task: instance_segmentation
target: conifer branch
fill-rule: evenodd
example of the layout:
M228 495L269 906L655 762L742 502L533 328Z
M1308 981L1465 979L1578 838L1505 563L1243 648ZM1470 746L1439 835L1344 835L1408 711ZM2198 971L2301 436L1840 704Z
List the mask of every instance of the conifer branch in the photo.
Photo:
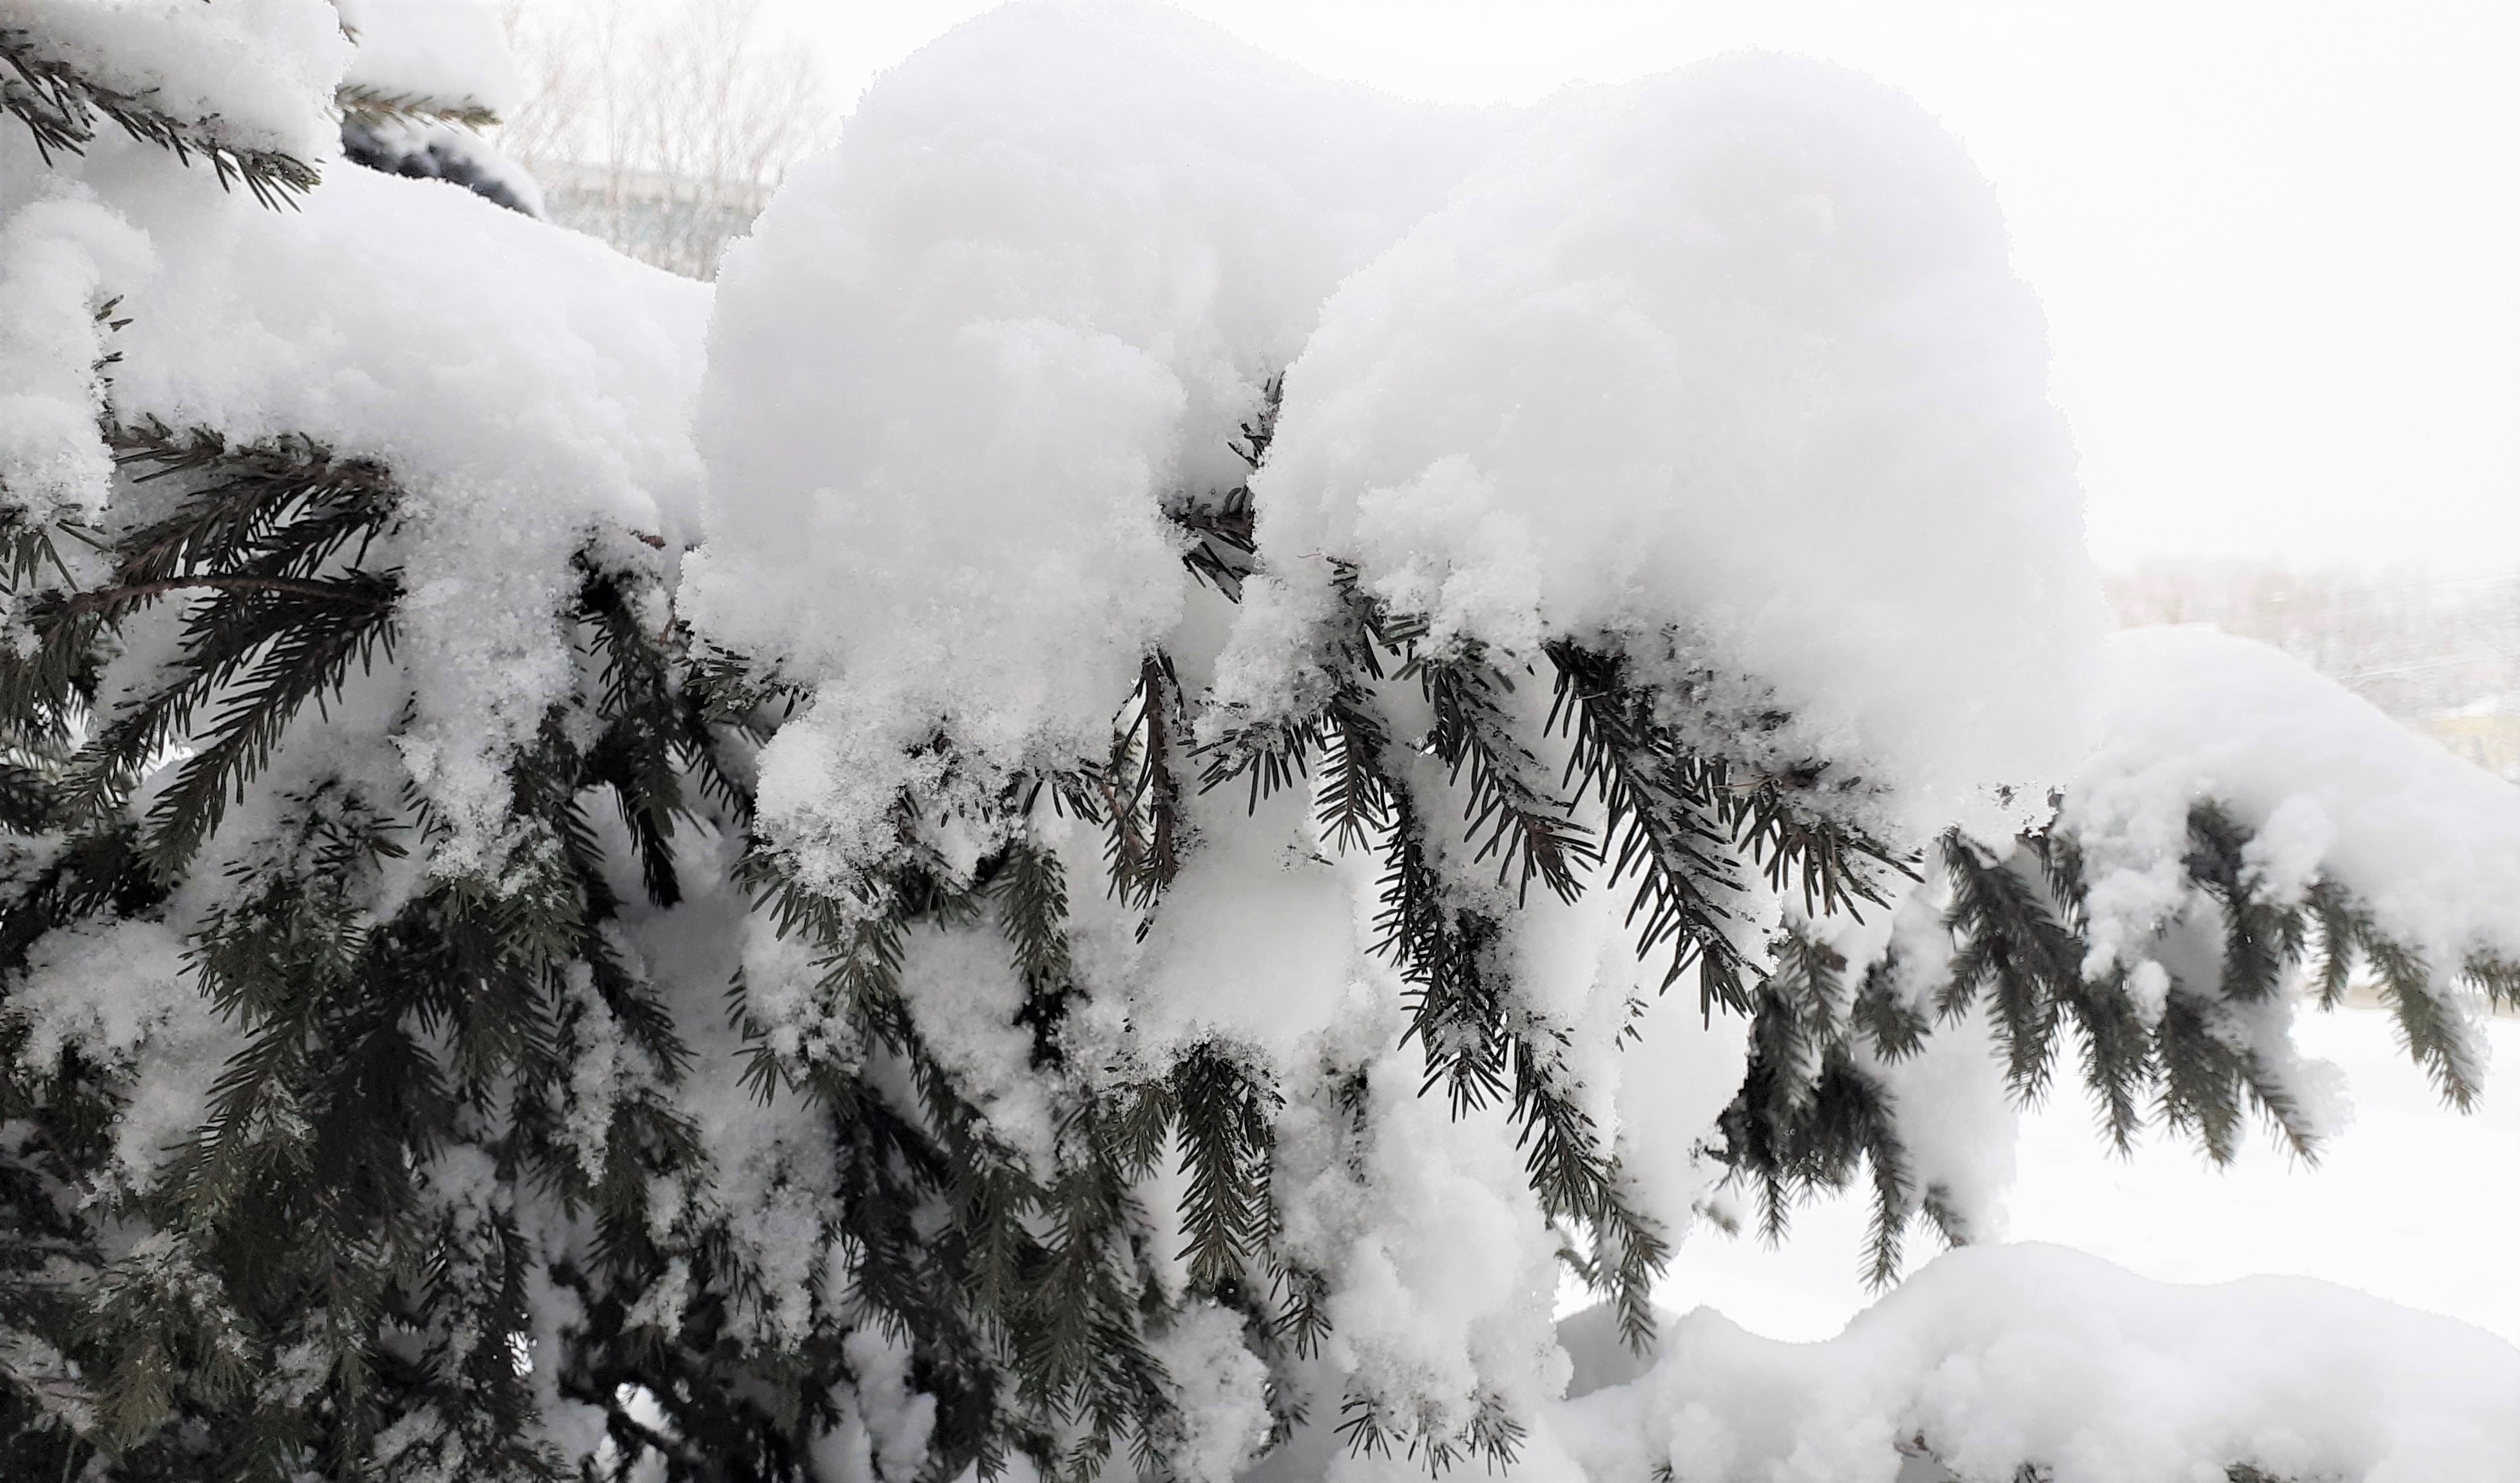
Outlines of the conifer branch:
M1906 1150L1897 1131L1894 1105L1884 1085L1854 1060L1843 956L1802 927L1791 927L1777 944L1775 969L1756 987L1759 1003L1751 1017L1751 1061L1742 1087L1719 1120L1730 1180L1754 1187L1763 1236L1772 1242L1783 1239L1791 1209L1813 1191L1845 1187L1859 1169L1869 1168L1873 1196L1868 1238L1866 1281L1878 1289L1897 1276L1906 1230L1919 1207Z
M496 126L502 121L496 112L469 98L451 102L411 94L390 92L361 84L344 84L335 92L335 107L344 122L371 127L391 123L435 123L455 125L475 130Z
M1599 848L1571 815L1573 809L1537 779L1538 760L1514 739L1500 697L1512 691L1511 678L1488 660L1482 646L1461 642L1438 652L1413 650L1396 678L1417 681L1435 720L1426 746L1450 771L1451 782L1467 786L1466 824L1478 863L1496 855L1500 883L1512 879L1522 900L1535 876L1562 901L1573 902L1582 892L1581 875L1599 861Z
M1462 1423L1450 1423L1444 1408L1427 1396L1397 1403L1386 1397L1350 1391L1343 1400L1337 1433L1350 1456L1387 1458L1397 1449L1407 1460L1419 1462L1432 1477L1441 1477L1465 1459L1479 1459L1491 1473L1511 1468L1528 1430L1497 1395L1484 1393L1470 1398L1470 1415Z
M2477 952L2469 955L2463 963L2462 973L2491 1004L2520 1011L2520 963L2505 959L2492 952Z
M1211 1292L1243 1282L1264 1251L1269 1225L1269 1178L1273 1117L1282 1101L1275 1091L1212 1042L1193 1048L1176 1062L1169 1079L1178 1118L1182 1171L1190 1176L1179 1210L1191 1281Z
M1067 905L1064 869L1056 853L1024 837L1012 841L976 885L999 903L1002 926L1025 988L1025 1002L1014 1020L1033 1034L1033 1064L1038 1068L1053 1069L1065 1061L1058 1034L1070 1007L1082 995L1075 982L1066 932Z
M180 679L103 728L74 786L74 794L99 805L128 789L142 768L186 732L197 708L215 697L216 708L197 749L177 764L173 782L152 802L148 816L148 848L158 869L172 876L219 824L229 798L266 765L287 727L309 701L322 708L351 675L390 656L395 637L391 610L400 589L394 578L357 574L310 586L312 593L261 588L220 594L187 624Z
M2353 932L2361 955L2376 976L2382 1000L2394 1015L2402 1045L2425 1070L2439 1092L2458 1110L2471 1110L2480 1093L2480 1073L2466 1021L2436 984L2430 967L2417 952L2383 935L2366 912L2357 910L2352 917Z
M26 125L39 153L48 163L56 154L81 155L95 137L95 117L102 113L134 140L167 150L186 165L198 155L225 188L240 181L263 205L278 208L313 188L319 178L311 165L285 152L237 144L216 115L189 119L166 112L146 92L127 92L90 78L67 62L46 55L34 32L0 27L0 62L8 69L0 77L0 107Z
M1730 849L1732 831L1708 771L1655 723L1651 694L1627 684L1623 662L1558 642L1547 649L1558 674L1549 729L1564 728L1571 741L1568 775L1578 781L1573 802L1597 795L1610 823L1609 887L1632 876L1639 880L1626 917L1632 927L1641 920L1639 957L1669 948L1666 987L1693 965L1700 967L1701 1006L1746 1011L1750 1003L1745 981L1756 972L1730 936L1731 910L1720 900L1742 889Z
M2007 1078L2017 1095L2030 1100L2044 1095L2051 1067L2059 1005L2080 990L2082 950L2042 900L2037 886L2006 858L2000 858L1956 830L1945 833L1940 848L1954 894L1944 921L1958 945L1947 981L1937 997L1937 1011L1947 1021L1966 1012L1983 991L1993 995L1991 1021L2005 1054Z
M1208 791L1233 781L1247 782L1250 808L1300 779L1309 779L1312 754L1352 730L1377 747L1383 736L1369 686L1385 677L1384 658L1404 659L1403 637L1391 629L1380 607L1361 593L1354 565L1333 562L1331 575L1334 603L1317 637L1312 687L1319 700L1291 715L1240 719L1220 728L1195 751L1202 761L1201 791ZM1363 794L1350 793L1350 802L1364 802Z
M1172 762L1184 711L1177 679L1170 658L1158 652L1143 659L1138 683L1128 702L1129 723L1116 732L1110 760L1095 781L1108 829L1106 855L1114 899L1142 911L1149 909L1178 875L1182 851L1179 791Z
M1889 847L1801 802L1825 770L1815 764L1780 774L1736 778L1732 764L1696 751L1659 719L1655 692L1630 683L1626 658L1561 640L1546 647L1558 675L1549 728L1564 728L1572 742L1567 775L1579 780L1575 799L1597 793L1612 823L1612 883L1634 872L1640 880L1629 921L1644 918L1639 954L1646 956L1668 943L1673 956L1666 984L1694 963L1701 966L1701 1003L1746 1010L1745 975L1756 972L1727 932L1730 912L1718 898L1742 889L1736 871L1741 856L1762 867L1772 890L1798 889L1807 919L1886 901L1878 869L1913 874Z
M1167 508L1168 517L1192 538L1181 559L1192 577L1238 603L1243 583L1256 568L1256 522L1252 494L1247 479L1209 503L1181 498ZM1228 446L1255 473L1265 460L1282 398L1282 375L1264 382L1262 406L1240 426L1240 436Z
M2190 809L2188 823L2190 848L2182 863L2187 876L2222 907L2225 949L2220 989L2228 998L2251 1002L2267 1000L2278 992L2282 974L2304 956L2308 921L2298 907L2269 903L2258 890L2244 853L2249 834L2218 805L2208 800Z
M284 577L204 574L77 592L65 598L58 607L61 614L111 613L177 592L196 591L269 593L336 605L353 611L374 610L389 605L391 596L349 583L316 581Z

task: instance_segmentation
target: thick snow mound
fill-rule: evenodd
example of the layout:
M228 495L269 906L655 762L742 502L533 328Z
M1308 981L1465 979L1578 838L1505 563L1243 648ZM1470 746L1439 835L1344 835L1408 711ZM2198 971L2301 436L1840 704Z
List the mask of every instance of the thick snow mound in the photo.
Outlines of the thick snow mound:
M506 115L523 103L526 91L494 10L483 0L337 0L342 25L354 36L358 48L343 81L390 98L418 100L443 107L470 104Z
M700 471L689 437L708 292L447 186L337 166L295 210L270 210L127 144L80 163L89 178L0 221L0 300L44 292L48 376L0 356L0 375L46 397L55 425L74 416L100 348L116 353L104 410L124 425L214 429L234 445L290 433L386 466L407 495L402 651L420 700L404 760L455 819L496 817L507 793L497 760L573 682L574 655L556 628L570 555L600 530L625 528L674 546L695 533ZM51 450L0 447L13 460L50 456L54 502L96 505L104 489L65 434ZM99 337L68 333L110 297L123 326Z
M1636 1380L1569 1403L1556 1414L1559 1434L1593 1478L1639 1477L1667 1459L1674 1483L1888 1483L1901 1472L1894 1445L1921 1443L1962 1478L2009 1478L2025 1463L2055 1483L2158 1483L2170 1479L2222 1479L2227 1464L2245 1463L2279 1478L2350 1478L2362 1483L2476 1483L2520 1477L2520 1350L2475 1327L2309 1279L2259 1277L2208 1287L2159 1283L2065 1247L2027 1245L1962 1248L1936 1259L1827 1343L1795 1345L1760 1338L1703 1308L1669 1329L1654 1367Z
M334 92L352 56L337 12L326 0L13 0L0 10L0 29L24 30L41 39L44 56L187 123L216 119L220 138L239 147L282 151L313 162L335 154Z
M799 679L850 681L772 748L762 800L774 827L803 811L833 838L866 830L903 775L882 760L946 723L965 751L1002 767L1098 749L1146 652L1181 618L1185 578L1163 503L1176 492L1229 488L1241 474L1227 446L1269 380L1296 356L1331 288L1438 202L1485 126L1311 76L1166 7L1040 3L1006 7L957 28L877 82L834 152L797 172L723 267L699 431L720 517L686 595L702 631L728 646L788 660Z
M2190 804L2211 799L2256 834L2251 860L2270 895L2294 898L2321 874L2360 896L2385 933L2447 972L2477 952L2520 961L2520 789L2458 758L2300 662L2269 647L2198 626L2130 629L2111 636L2105 648L2103 743L2067 791L2065 824L2083 843L2089 862L2095 941L2140 941L2158 912L2174 904Z
M708 290L641 265L590 240L529 221L445 185L336 167L296 211L275 212L239 200L231 210L202 211L198 181L183 175L150 181L164 188L106 194L158 244L158 269L123 300L112 398L116 413L217 427L236 440L292 430L387 464L416 491L463 498L485 526L558 508L584 521L601 516L678 540L694 535L698 472L688 434Z
M2044 313L2007 265L2007 237L1990 186L1918 106L1880 84L1822 63L1750 53L1556 106L1463 184L1450 203L1339 292L1288 381L1278 441L1255 485L1262 550L1293 587L1322 583L1330 557L1358 562L1371 591L1436 625L1527 655L1546 638L1680 634L1682 666L1751 679L1797 718L1798 744L1898 793L1923 828L1965 816L1991 784L2051 785L2087 745L2085 693L2099 618L2068 436L2048 397Z

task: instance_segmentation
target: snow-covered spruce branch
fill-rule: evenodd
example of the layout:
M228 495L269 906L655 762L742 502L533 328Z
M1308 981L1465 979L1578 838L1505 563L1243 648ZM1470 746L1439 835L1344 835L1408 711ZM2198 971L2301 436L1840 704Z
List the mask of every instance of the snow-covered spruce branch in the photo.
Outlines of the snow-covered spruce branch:
M2474 1090L2477 1001L2512 1001L2508 798L2301 676L2187 637L2088 633L2069 465L1991 199L1930 120L1857 79L1770 58L1637 85L1526 147L1298 78L1170 13L1021 4L995 12L871 89L838 157L798 178L711 293L439 187L338 170L289 214L165 181L203 157L139 150L0 221L0 293L42 333L3 360L47 417L3 500L13 624L0 689L0 1473L208 1482L238 1476L882 1480L1008 1471L1225 1483L1273 1451L1294 1472L1492 1463L1735 1483L1791 1455L1877 1480L1905 1446L1988 1478L2072 1465L2052 1396L2104 1412L2111 1367L2141 1368L2103 1443L2176 1471L2318 1478L2444 1453L2422 1404L2492 1369L2435 1331L2287 1412L2297 1346L2233 1344L2218 1309L2182 1332L2218 1405L2252 1366L2275 1377L2225 1426L2164 1426L2156 1355L2038 1306L2105 1281L2015 1248L1946 1255L1839 1343L1774 1354L1705 1314L1649 1332L1653 1277L1700 1214L1868 1186L1876 1281L1915 1230L1978 1236L1987 1105L2088 1088L2111 1137L2170 1121L2224 1157L2256 1113L2307 1146L2323 1126L2284 1016L2373 980L2453 1098ZM306 135L347 64L405 88L382 42L353 59L322 0L127 10L217 30L217 57L111 23L80 31L117 70ZM1567 1270L1611 1300L1579 1370L1632 1375L1573 1400L1552 1299ZM63 35L115 7L37 4Z
M1949 1239L1964 1236L1966 1225L1908 1176L1893 1099L1874 1069L1912 1056L1936 1023L1966 1015L1983 1000L2014 1094L2033 1100L2050 1095L2056 1065L2070 1056L2111 1141L2123 1151L2150 1120L2188 1134L2215 1163L2233 1159L2252 1107L2304 1158L2317 1159L2319 1132L2248 1017L2294 982L2308 980L2332 1005L2361 967L2371 975L2410 1053L2455 1106L2475 1097L2470 1031L2456 1003L2457 979L2492 1003L2520 1004L2510 968L2492 952L2473 953L2447 974L2376 929L2369 910L2332 878L2315 878L2290 900L2269 900L2247 862L2253 833L2210 800L2190 809L2182 907L2104 963L2091 947L2080 846L2062 824L2023 835L2002 853L1953 831L1935 849L1949 890L1940 924L1952 941L1939 975L1921 979L1894 953L1871 962L1850 997L1844 958L1801 928L1788 931L1757 991L1750 1077L1723 1119L1731 1177L1757 1193L1766 1234L1781 1237L1791 1208L1813 1190L1845 1188L1868 1166L1874 1192L1870 1280L1885 1284L1899 1272L1900 1233L1918 1214ZM2200 975L2186 933L2209 932L2219 969ZM2159 985L2148 1000L2130 985L2141 976Z
M1642 919L1641 956L1669 947L1667 985L1691 966L1700 966L1701 1001L1746 1010L1745 960L1728 928L1727 899L1741 891L1746 867L1761 867L1770 890L1797 894L1807 919L1885 902L1883 872L1911 873L1890 848L1810 807L1805 801L1827 769L1813 762L1780 776L1761 774L1689 745L1656 716L1666 700L1685 710L1696 697L1686 690L1670 697L1630 681L1627 657L1558 639L1546 647L1557 674L1550 729L1564 728L1572 742L1568 769L1606 813L1616 842L1608 885L1633 874L1639 880L1628 920ZM1773 712L1758 721L1772 731L1790 719Z
M227 862L236 894L201 916L189 937L201 993L247 1037L208 1095L205 1119L154 1181L115 1196L122 1218L184 1234L184 1261L95 1258L106 1317L39 1329L97 1379L82 1443L140 1460L171 1418L241 1403L229 1372L179 1358L202 1346L260 1373L282 1353L329 1354L321 1413L248 1408L255 1447L366 1455L417 1404L465 1417L440 1445L485 1468L541 1467L540 1446L520 1426L529 1403L505 1346L465 1336L526 1332L522 1236L442 1207L428 1193L427 1161L493 1100L510 1107L503 1152L625 1232L647 1230L647 1180L693 1157L688 1126L651 1091L618 1094L601 1137L619 1153L596 1180L550 1103L595 1016L669 1087L689 1054L605 925L620 909L583 801L589 788L616 795L652 901L675 897L668 822L686 815L683 779L711 773L706 734L667 687L667 661L621 596L626 574L587 561L568 611L595 664L581 723L553 720L511 765L514 844L495 880L442 876L415 893L384 882L445 831L428 807L337 773L271 790L257 781L309 709L329 718L349 701L355 670L390 666L396 566L366 567L396 543L399 492L384 470L293 438L232 449L212 434L122 429L115 435L142 517L108 537L109 587L42 595L31 608L37 652L13 659L12 695L46 694L35 714L94 716L26 804L23 833L56 841L0 906L12 971L49 936L152 918L220 830L229 800L251 800L261 842ZM55 1191L81 1187L94 1137L75 1132L93 1099L120 1097L118 1068L65 1052L48 1065L13 1058L0 1098L30 1126ZM159 592L207 592L174 618L158 676L131 695L100 683ZM383 1328L416 1333L418 1372L365 1359ZM485 1288L451 1281L445 1254L474 1248L504 1276ZM22 1231L47 1232L57 1194L25 1190ZM172 771L136 824L127 807L146 772ZM167 1318L211 1326L216 1339L171 1340ZM645 1282L635 1243L618 1255Z
M780 1467L814 1414L758 1414L697 1359L733 1319L706 1305L672 1321L680 1342L659 1348L638 1299L682 1263L741 1310L777 1300L708 1216L660 1240L647 1191L706 1159L666 1094L691 1058L679 1031L601 927L621 910L579 795L611 790L649 902L680 899L674 844L695 776L750 817L742 769L716 751L778 725L781 688L732 657L661 647L613 573L583 558L571 619L585 636L593 728L554 726L512 763L516 819L549 844L512 857L501 886L437 885L382 923L362 917L382 876L435 829L428 816L330 784L287 801L292 825L264 847L255 889L203 918L197 939L202 988L251 1033L148 1206L236 1251L289 1251L420 1219L421 1195L362 1173L453 1139L509 1078L524 1092L507 1146L597 1216L597 1250L554 1266L586 1309L560 1383L605 1411L617 1445L651 1447L651 1425L617 1406L622 1383L665 1394L676 1434ZM1035 806L1102 802L1084 817L1146 858L1149 693L1169 678L1150 661L1116 711L1118 795L1076 778L1012 785L1000 796L1009 842L964 875L917 843L933 821L916 796L900 802L901 860L858 901L837 901L781 876L775 850L750 857L761 911L816 953L823 999L846 1043L787 1049L736 991L762 1093L803 1094L862 1151L861 1182L827 1217L848 1239L855 1298L936 1344L937 1394L963 1407L964 1461L1022 1452L1081 1477L1124 1446L1151 1466L1182 1424L1143 1325L1148 1254L1131 1193L1177 1135L1190 1177L1179 1225L1196 1291L1247 1316L1280 1375L1327 1337L1314 1274L1279 1256L1269 1173L1281 1092L1224 1046L1195 1047L1151 1073L1099 1086L1063 1074L1061 1023L1082 996L1066 947L1063 868L1023 834ZM1538 742L1574 730L1574 772L1631 838L1684 817L1698 854L1655 852L1666 894L1719 901L1761 860L1822 920L1869 896L1886 851L1790 812L1815 773L1732 785L1652 719L1679 699L1620 685L1618 662L1558 645L1559 711L1525 744L1490 697L1506 684L1481 654L1422 662L1420 626L1351 603L1323 652L1350 657L1317 713L1270 731L1273 750L1210 751L1209 784L1310 776L1323 834L1383 857L1382 948L1411 986L1409 1030L1458 1111L1508 1104L1542 1208L1588 1236L1569 1256L1642 1342L1665 1237L1624 1198L1616 1157L1563 1077L1556 1030L1524 1010L1494 950L1517 878L1490 875L1501 821L1526 840L1570 838L1572 808L1530 781ZM2116 975L2091 978L2077 846L2052 828L2000 854L1955 833L1941 841L1948 976L1919 990L1878 961L1850 995L1843 957L1799 929L1741 965L1753 1021L1750 1075L1721 1124L1732 1173L1761 1190L1773 1230L1796 1194L1869 1177L1876 1203L1871 1271L1886 1280L1915 1215L1957 1238L1965 1223L1908 1172L1893 1101L1857 1053L1893 1060L1983 998L2023 1092L2043 1090L2072 1032L2119 1137L2148 1102L2227 1158L2245 1103L2286 1118L2281 1081L2232 1048L2223 1007L2261 1001L2295 966L2341 986L2351 951L2380 964L2417 1049L2446 1077L2461 1069L2431 975L2342 888L2320 879L2287 905L2258 893L2245 828L2200 804L2182 867L2227 966L2217 985L2177 985L2148 1019ZM172 492L113 542L112 593L200 590L173 678L83 745L124 760L190 736L186 697L226 693L210 667L297 651L220 640L218 606L392 549L398 501L386 472L297 439L247 446L155 430L118 436L136 484ZM1011 1144L923 1037L898 979L912 933L998 932L1025 979L1024 1024L1062 1108L1050 1164ZM135 834L94 803L64 814L89 832L8 912L18 952L79 917L149 910L220 823L152 816ZM147 1300L214 1326L196 1345L350 1344L382 1323L434 1324L366 1259L338 1270L318 1326L281 1320L282 1295L188 1285ZM1353 1448L1424 1460L1511 1459L1526 1422L1493 1394L1456 1415L1425 1397L1368 1386L1343 1395L1339 1430ZM596 1163L571 1147L553 1096L594 1005L653 1069L656 1089L616 1099ZM163 1397L113 1347L169 1343L157 1317L63 1351L97 1357L111 1445L144 1449L171 1407L232 1408L237 1396L214 1369ZM507 1408L495 1364L449 1391L341 1390L350 1446L418 1395ZM93 648L147 602L56 594L43 650ZM1439 772L1413 780L1381 708L1387 688L1417 695L1448 741L1421 743ZM348 670L319 666L263 706L270 729L348 683ZM333 602L272 618L283 628L356 633L367 607ZM141 1293L196 1268L158 1262L101 1275L132 1315ZM1528 864L1557 897L1614 883L1619 863L1575 854L1560 884ZM908 1116L869 1077L871 1052L905 1067L919 1101ZM73 765L103 798L126 796L137 778L130 761ZM250 788L260 757L236 745L214 754L220 792ZM78 1105L68 1084L112 1085L70 1060L30 1110ZM450 1056L441 1072L396 1041L399 1024L434 1026ZM1464 845L1447 876L1433 836L1456 790ZM813 1361L760 1353L763 1381L792 1385ZM382 1096L396 1110L389 1137L342 1109ZM493 1263L526 1259L496 1224L480 1238ZM522 1332L530 1317L512 1305L464 1319ZM2479 956L2467 971L2507 998L2509 971ZM504 1431L455 1445L475 1461L502 1455ZM582 1011L559 984L581 971L596 995ZM1131 878L1112 890L1146 912L1163 905ZM986 1379L1003 1365L1018 1381L1011 1407ZM449 1237L424 1221L388 1243Z
M765 1098L786 1090L817 1100L842 1130L891 1124L866 1057L897 1059L917 1088L919 1122L894 1125L890 1159L911 1181L894 1195L929 1212L922 1225L876 1208L848 1220L857 1298L916 1334L957 1336L971 1388L964 1419L969 1454L948 1454L956 1466L1020 1452L1061 1476L1090 1477L1124 1444L1138 1465L1154 1465L1178 1424L1160 1366L1147 1350L1140 1310L1150 1276L1132 1191L1176 1135L1190 1178L1181 1214L1186 1258L1197 1286L1217 1301L1247 1308L1265 1335L1273 1316L1257 1307L1267 1284L1269 1091L1220 1047L1193 1048L1160 1074L1100 1086L1064 1068L1058 1030L1077 990L1067 974L1064 874L1057 859L1017 839L974 868L967 884L915 849L857 902L840 902L782 876L772 856L756 855L748 868L761 910L814 954L818 1000L852 1032L850 1045L784 1045L737 986L736 1011L752 1045L752 1085ZM1053 1083L1058 1133L1048 1149L1030 1153L1010 1144L926 1044L899 985L908 934L964 928L1002 933L1022 971L1026 1001L1016 1017L1034 1039L1036 1068ZM1004 1365L1015 1388L998 1396L984 1377ZM1134 827L1117 809L1104 815L1114 834Z
M277 207L313 188L319 176L311 165L287 152L240 143L231 137L218 116L185 117L164 111L148 92L126 91L86 75L66 60L48 54L39 33L22 29L0 27L0 109L20 119L45 156L82 154L94 137L100 114L137 141L163 148L186 163L198 157L208 165L222 185L241 183L263 204Z

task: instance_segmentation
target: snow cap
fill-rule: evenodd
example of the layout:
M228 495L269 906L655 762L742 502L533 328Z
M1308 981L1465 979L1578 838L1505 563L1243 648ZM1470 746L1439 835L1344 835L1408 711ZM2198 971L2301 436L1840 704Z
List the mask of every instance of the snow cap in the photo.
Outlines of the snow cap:
M2007 265L2007 239L1992 190L1952 138L1905 95L1830 64L1747 53L1555 104L1392 250L1342 286L1292 370L1271 461L1254 481L1261 548L1282 581L1321 589L1331 557L1357 562L1370 592L1455 634L1529 657L1549 638L1679 639L1679 666L1744 678L1793 717L1794 746L1892 793L1901 819L1923 831L1981 813L1993 784L2037 806L2088 745L2087 691L2101 618L2066 426L2048 398L2044 313ZM1228 661L1268 666L1265 630ZM1266 605L1246 624L1283 628Z

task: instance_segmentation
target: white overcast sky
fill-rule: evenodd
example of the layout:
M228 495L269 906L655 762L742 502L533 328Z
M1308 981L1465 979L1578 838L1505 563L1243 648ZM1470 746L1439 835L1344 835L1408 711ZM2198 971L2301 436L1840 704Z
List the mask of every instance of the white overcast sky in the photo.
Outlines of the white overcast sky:
M1756 4L1529 0L1182 0L1183 7L1306 67L1408 96L1454 102L1532 102L1570 82L1623 80L1756 45L1833 58L1902 86L1946 120L1996 183L2013 228L2017 268L2048 302L2054 346L2054 394L2077 429L2095 555L2112 565L2153 555L2274 555L2305 562L2425 562L2444 570L2520 570L2520 5L2141 3L2137 0L1975 0L1971 3ZM976 0L767 0L777 19L817 49L848 98L926 40L989 6Z

